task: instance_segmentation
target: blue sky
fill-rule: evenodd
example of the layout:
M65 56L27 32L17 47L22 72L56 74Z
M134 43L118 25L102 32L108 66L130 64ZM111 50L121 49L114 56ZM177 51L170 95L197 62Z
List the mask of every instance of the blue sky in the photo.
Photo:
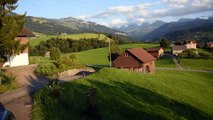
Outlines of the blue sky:
M19 0L18 7L15 12L22 14L27 12L27 16L43 17L48 18L58 18L73 17L81 19L98 23L104 25L112 27L130 24L132 23L136 23L140 24L146 22L152 22L156 20L171 21L175 21L181 18L191 18L213 16L213 0Z

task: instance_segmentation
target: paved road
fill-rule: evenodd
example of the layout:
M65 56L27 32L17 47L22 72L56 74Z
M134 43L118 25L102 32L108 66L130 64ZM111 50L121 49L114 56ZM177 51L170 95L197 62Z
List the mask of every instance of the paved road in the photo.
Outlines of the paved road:
M186 69L172 68L158 68L160 67L156 68L156 70L170 70L183 71L196 72L202 72L209 73L213 73L213 71L207 70L200 70Z

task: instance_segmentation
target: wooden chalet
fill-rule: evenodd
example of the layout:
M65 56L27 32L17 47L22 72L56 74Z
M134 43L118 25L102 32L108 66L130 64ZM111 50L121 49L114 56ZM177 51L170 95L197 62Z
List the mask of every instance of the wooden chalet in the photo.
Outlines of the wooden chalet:
M150 54L142 48L134 48L132 49L127 49L116 58L113 62L113 66L120 69L132 70L133 71L146 73L154 73L155 71L155 61L156 59Z

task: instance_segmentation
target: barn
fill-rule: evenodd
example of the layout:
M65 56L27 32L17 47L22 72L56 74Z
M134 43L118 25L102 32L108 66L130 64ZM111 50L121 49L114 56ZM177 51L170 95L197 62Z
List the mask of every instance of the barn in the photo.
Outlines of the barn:
M130 49L127 49L116 58L113 62L113 66L120 69L124 69L138 72L149 73L154 73L155 71L155 57L154 57L142 48L134 48Z

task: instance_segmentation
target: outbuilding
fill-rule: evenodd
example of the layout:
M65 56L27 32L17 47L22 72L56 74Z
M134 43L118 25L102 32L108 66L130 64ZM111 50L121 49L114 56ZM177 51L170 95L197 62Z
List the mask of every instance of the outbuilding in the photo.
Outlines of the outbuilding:
M155 71L155 57L154 57L142 48L134 48L130 49L127 49L116 58L113 62L113 66L120 69L124 69L138 72L149 73L154 73Z

